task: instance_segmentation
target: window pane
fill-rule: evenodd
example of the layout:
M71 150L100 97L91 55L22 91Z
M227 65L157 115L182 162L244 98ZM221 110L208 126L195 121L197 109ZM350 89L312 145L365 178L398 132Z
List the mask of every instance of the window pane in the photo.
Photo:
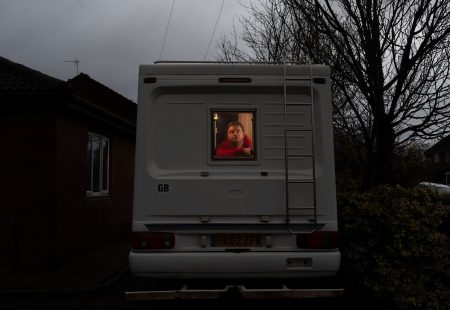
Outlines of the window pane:
M109 164L108 166L109 160L109 141L105 138L102 140L103 144L103 151L102 156L103 154L102 171L102 191L107 191L108 189L108 184L109 168Z
M87 153L87 161L86 168L87 166L86 173L86 187L87 191L92 191L92 173L91 175L92 169L92 138L89 134L88 136Z
M87 169L86 186L88 194L93 195L108 193L109 189L109 172L110 144L109 139L98 134L88 133L87 154Z
M93 158L93 189L91 189L95 192L99 192L99 190L100 184L99 186L100 178L100 164L101 160L100 155L100 137L96 136L92 137Z
M213 111L211 115L213 135L212 148L212 157L215 159L235 159L246 160L255 158L255 141L254 126L255 112L253 111L238 112L234 111Z

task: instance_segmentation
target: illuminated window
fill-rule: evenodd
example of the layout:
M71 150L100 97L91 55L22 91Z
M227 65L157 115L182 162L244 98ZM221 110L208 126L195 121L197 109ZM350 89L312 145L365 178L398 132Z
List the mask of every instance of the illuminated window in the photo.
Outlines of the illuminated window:
M211 111L212 133L212 158L219 160L252 160L256 158L255 147L255 111L225 111Z
M88 133L87 154L87 187L86 192L88 196L94 196L107 195L109 191L109 173L110 143L108 138L94 133Z

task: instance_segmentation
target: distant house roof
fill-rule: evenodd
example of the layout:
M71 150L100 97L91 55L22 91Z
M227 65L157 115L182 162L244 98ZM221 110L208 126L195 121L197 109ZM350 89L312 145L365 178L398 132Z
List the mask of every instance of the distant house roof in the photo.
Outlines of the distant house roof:
M102 84L93 79L88 74L81 73L74 78L67 80L72 93L80 98L97 105L107 110L119 112L120 116L134 123L136 120L136 104L132 101L126 98Z
M41 98L40 104L54 104L79 111L101 119L103 121L126 130L134 134L135 130L137 105L132 101L126 98L102 84L92 79L86 74L82 73L67 81L57 79L2 57L0 57L0 96L4 96L14 98L25 96L25 97L32 96L33 98L38 94ZM7 104L15 101L1 100L2 103ZM25 99L25 102L31 102L35 103L39 101ZM54 99L52 101L48 100L50 96Z
M432 153L445 150L450 150L450 135L445 137L431 147L425 152L427 153Z
M0 56L0 92L6 93L27 92L51 92L60 91L66 89L66 82L49 76L20 64L11 61Z

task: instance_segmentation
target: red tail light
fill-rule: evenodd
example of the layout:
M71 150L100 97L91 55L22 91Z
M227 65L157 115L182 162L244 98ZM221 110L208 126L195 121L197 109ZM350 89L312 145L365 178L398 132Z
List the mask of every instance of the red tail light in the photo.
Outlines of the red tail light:
M132 232L131 243L133 249L141 250L148 249L172 249L175 244L175 236L173 233L159 232Z
M339 233L336 231L316 231L311 233L297 234L297 248L314 249L331 249L338 248L340 240Z

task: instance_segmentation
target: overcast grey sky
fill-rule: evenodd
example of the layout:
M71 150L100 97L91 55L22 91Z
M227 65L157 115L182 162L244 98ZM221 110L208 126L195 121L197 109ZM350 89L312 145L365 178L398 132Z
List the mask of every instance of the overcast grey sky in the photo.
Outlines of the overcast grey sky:
M76 69L73 63L63 61L79 59L79 71L87 74L96 80L132 100L136 102L138 69L140 64L158 61L173 0L0 0L0 56L63 80L76 76ZM222 4L222 0L175 0L173 11L161 60L203 60ZM225 0L215 34L206 60L213 60L216 55L216 42L221 35L231 33L233 25L239 26L238 16L245 14L246 10L241 4L247 4L252 0Z

